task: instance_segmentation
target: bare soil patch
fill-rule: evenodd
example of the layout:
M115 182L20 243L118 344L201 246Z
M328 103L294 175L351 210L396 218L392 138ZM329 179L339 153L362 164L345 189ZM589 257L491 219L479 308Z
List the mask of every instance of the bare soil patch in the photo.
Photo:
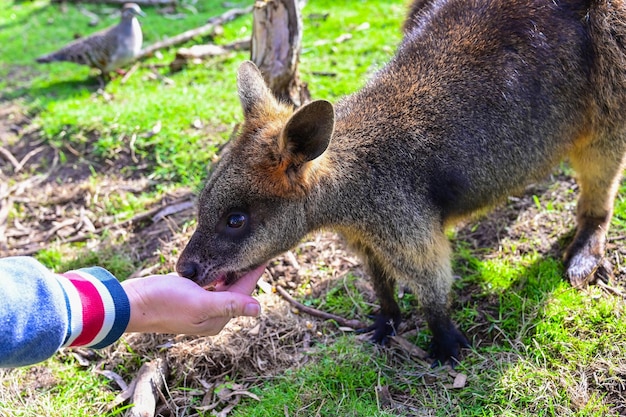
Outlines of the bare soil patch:
M107 214L107 199L113 196L122 199L153 189L154 185L142 175L141 169L124 174L124 167L134 162L129 150L122 150L113 160L93 157L91 145L98 132L79 149L68 147L58 149L47 143L17 103L0 103L0 256L31 254L45 247L71 241L84 241L87 248L114 250L130 255L139 267L133 276L173 270L177 257L194 230L186 225L194 219L194 194L188 189L172 190L145 212L131 219L121 219ZM123 341L95 354L65 351L63 355L77 355L98 370L127 370L122 376L128 383L134 376L137 354L144 362L157 357L165 357L169 370L167 396L161 400L158 412L164 416L175 416L180 408L190 407L192 396L197 410L221 410L249 395L248 388L289 369L304 366L317 344L325 344L344 331L332 323L300 313L274 292L259 291L264 314L258 319L240 318L233 320L219 336L209 338L166 335L136 334L125 336ZM514 257L537 252L547 256L560 256L574 228L576 186L572 178L558 171L548 182L530 187L523 196L516 197L478 222L471 222L458 230L456 242L464 242L487 258L502 250ZM304 296L294 290L304 288L309 296L321 296L350 273L365 278L366 274L359 260L350 253L340 239L332 233L317 233L290 252L273 261L262 279L271 286L280 285L297 298ZM501 342L485 329L489 323L485 316L497 310L498 300L481 300L476 326L468 331L469 339L481 340L482 345ZM614 262L617 281L623 283L625 276L623 237L611 234L607 250ZM421 314L415 311L407 314L398 334L406 336L426 327ZM454 293L455 307L460 308L473 302L475 289L470 286ZM623 386L614 381L602 387L617 404L625 404ZM385 351L391 365L399 365L413 359L397 346ZM34 390L37 384L54 384L45 377L46 369L34 367L32 381L22 381ZM227 378L239 384L239 392L228 396L215 390ZM359 291L375 306L376 298L367 279L359 282ZM448 373L431 373L424 363L425 384L430 378L450 380ZM560 208L556 210L539 209L533 195ZM397 403L410 404L410 396L394 392ZM615 373L599 360L596 369L601 374ZM626 365L618 373L626 378ZM367 337L355 337L356 344ZM590 384L597 380L587 375ZM97 181L93 181L93 172L97 172ZM111 390L119 390L112 381Z

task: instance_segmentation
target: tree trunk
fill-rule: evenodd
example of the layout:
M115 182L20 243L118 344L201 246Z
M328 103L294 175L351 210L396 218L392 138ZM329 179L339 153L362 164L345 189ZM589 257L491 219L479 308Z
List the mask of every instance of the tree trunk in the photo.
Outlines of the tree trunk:
M306 84L300 81L298 73L298 66L301 46L302 32L302 20L299 6L296 0L260 0L255 3L253 14L253 27L251 51L251 59L261 71L267 84L276 97L297 107L309 101L310 95Z

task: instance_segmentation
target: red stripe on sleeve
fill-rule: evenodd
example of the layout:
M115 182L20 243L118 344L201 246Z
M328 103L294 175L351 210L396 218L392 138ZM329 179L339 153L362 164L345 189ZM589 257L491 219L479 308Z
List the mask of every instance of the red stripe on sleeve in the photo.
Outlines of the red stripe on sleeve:
M101 295L93 284L79 275L71 272L64 274L72 283L76 288L80 296L82 307L82 313L83 329L81 333L71 344L71 346L83 346L89 344L98 334L102 328L105 316L105 310Z

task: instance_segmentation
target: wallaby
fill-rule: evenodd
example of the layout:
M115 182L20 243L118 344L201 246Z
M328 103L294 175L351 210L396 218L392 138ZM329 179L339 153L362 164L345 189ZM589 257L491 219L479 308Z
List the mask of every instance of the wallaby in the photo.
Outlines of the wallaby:
M273 97L253 63L245 61L238 70L238 90L245 121L239 133L228 145L199 196L198 227L177 262L178 273L203 285L219 280L231 283L243 274L298 244L311 230L330 229L339 232L366 263L380 302L380 314L371 328L374 341L384 343L401 321L401 313L393 295L396 282L410 287L416 295L432 333L431 353L437 364L455 360L468 341L452 322L448 309L452 279L450 247L444 230L473 214L483 212L530 183L546 176L561 159L568 157L579 178L580 194L577 209L577 232L564 256L568 278L576 288L599 278L607 281L613 269L604 256L606 234L626 151L626 7L622 0L416 0L404 25L404 38L393 57L362 89L333 105L321 99L294 110Z

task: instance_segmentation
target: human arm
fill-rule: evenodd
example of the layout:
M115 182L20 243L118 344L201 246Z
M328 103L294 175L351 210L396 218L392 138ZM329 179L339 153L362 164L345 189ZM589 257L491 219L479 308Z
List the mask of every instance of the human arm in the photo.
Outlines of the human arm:
M34 259L27 257L8 257L0 260L0 289L2 293L0 300L0 367L15 367L39 362L51 356L61 347L70 346L104 347L114 342L126 331L164 332L196 334L217 334L233 315L259 315L258 302L249 296L262 272L262 268L252 272L242 279L238 285L227 288L228 292L208 293L191 281L175 276L154 275L149 277L127 280L123 287L108 271L98 267L82 269L61 274L54 274Z

